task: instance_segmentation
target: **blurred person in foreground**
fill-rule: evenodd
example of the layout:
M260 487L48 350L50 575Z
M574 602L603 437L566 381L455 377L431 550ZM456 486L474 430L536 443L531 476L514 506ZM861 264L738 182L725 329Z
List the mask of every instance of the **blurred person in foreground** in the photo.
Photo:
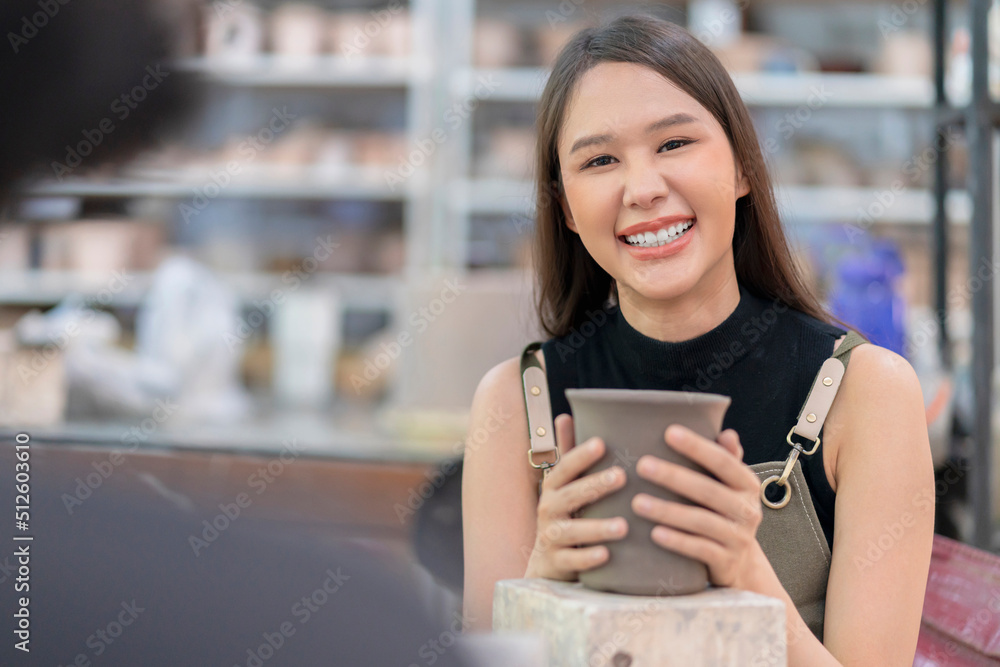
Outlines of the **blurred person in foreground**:
M0 615L2 619L1 665L233 665L362 666L426 664L429 643L462 630L431 622L416 594L374 553L316 532L241 516L207 552L194 555L188 540L206 514L141 472L112 474L82 507L66 505L65 496L109 454L34 443L30 461L19 460L14 440L0 443L0 503L4 509L0 529L6 545L0 553ZM133 0L9 0L0 7L4 43L0 53L0 205L8 201L21 181L75 175L78 169L121 160L153 142L196 103L197 89L183 73L169 69L174 34L164 9L178 6ZM29 473L31 541L14 542L15 473ZM15 633L21 598L28 599L30 639L23 644ZM463 664L455 650L430 650L437 665ZM140 102L129 93L138 87L148 92Z

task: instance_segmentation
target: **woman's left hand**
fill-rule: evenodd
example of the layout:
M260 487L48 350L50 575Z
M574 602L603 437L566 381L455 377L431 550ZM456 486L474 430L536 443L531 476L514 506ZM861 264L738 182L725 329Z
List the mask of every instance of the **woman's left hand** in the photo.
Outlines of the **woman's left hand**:
M761 579L761 569L770 567L755 536L762 517L759 481L755 473L742 462L743 450L735 429L722 431L716 443L676 423L665 431L665 442L671 447L715 475L716 479L654 456L641 456L636 465L637 475L692 501L695 505L667 501L641 493L632 498L632 508L636 513L658 524L652 531L652 540L662 547L705 563L709 570L709 578L714 585L752 591Z

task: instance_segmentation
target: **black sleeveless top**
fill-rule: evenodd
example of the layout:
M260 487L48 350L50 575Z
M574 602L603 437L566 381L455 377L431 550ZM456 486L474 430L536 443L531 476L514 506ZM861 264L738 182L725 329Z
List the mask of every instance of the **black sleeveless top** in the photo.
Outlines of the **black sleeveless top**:
M786 460L790 448L785 439L796 420L822 363L833 354L835 341L847 331L801 313L780 302L756 296L739 283L740 300L735 310L715 329L687 341L665 342L650 338L633 329L615 305L594 311L567 335L549 340L542 344L553 416L571 411L563 390L570 388L618 388L696 391L728 395L733 400L724 418L723 429L732 428L739 434L746 464ZM803 472L828 544L832 547L835 497L824 472L821 430L821 446L812 456L800 456Z

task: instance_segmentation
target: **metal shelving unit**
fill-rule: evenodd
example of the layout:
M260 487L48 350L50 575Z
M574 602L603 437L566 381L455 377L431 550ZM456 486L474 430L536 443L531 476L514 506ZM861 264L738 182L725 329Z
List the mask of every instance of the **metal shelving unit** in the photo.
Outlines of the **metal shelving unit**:
M233 176L231 184L221 191L217 198L232 199L280 199L287 200L310 199L318 200L339 199L355 199L402 202L418 194L412 183L406 183L396 189L388 188L383 178L382 169L377 168L367 172L360 169L348 170L334 177L313 171L293 176L277 171L269 177L266 173ZM155 178L140 175L101 180L78 178L67 179L62 182L48 182L37 185L30 190L30 194L36 196L63 196L113 199L117 198L152 197L175 199L190 198L194 190L210 182L210 173L224 173L225 165L219 165L200 174L190 172L163 174Z
M138 305L151 284L153 275L146 272L129 272L129 283L121 290L112 294L107 289L107 280L102 277L68 271L52 271L33 270L25 272L0 271L0 303L12 305L54 305L73 294L96 304L102 295L109 294L100 304L122 308L132 308ZM344 307L352 310L384 312L392 309L402 280L395 276L370 275L354 273L340 274L325 272L308 278L310 285L318 289L336 289ZM246 302L266 298L273 290L282 288L282 274L262 272L218 274L222 281Z
M785 214L801 222L825 222L854 218L858 209L871 203L871 189L858 187L814 186L780 186L775 188L778 203ZM531 212L534 202L532 194L533 184L525 181L502 179L463 179L450 188L450 205L453 210L467 214L512 215ZM932 191L910 189L895 195L894 205L879 217L879 221L908 225L930 225L933 219L934 195ZM947 195L946 204L949 217L955 224L968 224L971 208L967 192L952 192Z
M976 273L984 263L992 267L998 259L995 243L993 199L996 195L996 130L1000 122L1000 106L991 98L988 83L988 14L991 3L986 0L969 0L972 73L970 102L962 109L948 105L945 88L945 64L947 0L935 0L933 7L934 81L936 122L935 135L951 126L964 129L969 149L968 189L971 206L969 256L970 282L975 279L981 287L971 291L973 325L971 370L974 401L970 495L974 520L973 545L983 549L995 549L992 486L993 441L991 411L996 349L994 318L995 303L994 274L988 279L982 281ZM948 154L942 151L934 172L934 296L940 334L941 356L947 366L951 366L951 351L945 326L948 319L947 252L950 223L954 221L945 203L947 194Z
M433 77L439 4L438 0L411 0L408 4L413 29L411 58L321 56L304 62L266 55L238 61L196 57L174 62L175 69L200 74L209 87L224 87L235 90L263 90L288 95L313 94L327 90L363 95L368 91L399 91L405 95L406 146L412 146L431 132L432 105L437 97ZM428 243L432 218L427 174L419 173L392 188L385 182L385 168L348 166L331 170L307 167L296 171L255 167L232 177L231 183L212 198L221 200L322 201L347 200L401 204L407 261L402 276L324 275L312 284L341 289L351 309L393 311L396 287L408 277L424 273L431 253ZM22 194L27 197L67 197L111 199L149 198L182 201L210 181L211 168L145 169L138 167L112 178L69 178L38 183ZM66 273L35 270L25 273L5 274L4 286L0 291L0 304L53 303L74 291L86 293L86 278ZM273 276L265 272L222 276L248 299L259 293L261 287L272 283ZM149 276L141 276L124 296L120 294L113 304L132 307L140 300ZM225 171L222 164L215 171Z
M868 74L815 72L811 73L735 73L732 78L750 108L792 108L809 104L817 89L824 90L824 106L830 109L899 110L932 114L936 108L936 91L934 82L923 77ZM443 244L436 256L442 264L463 271L468 265L471 218L476 215L529 217L533 210L533 182L506 179L481 179L472 177L472 122L463 123L450 145L446 162L450 167L438 174L438 181L448 185L436 200L436 217L442 221ZM480 81L486 79L496 83L493 91L479 102L486 104L513 103L532 104L538 101L547 76L545 67L478 68L473 65L470 35L475 34L476 2L462 2L450 18L449 30L458 37L452 43L449 61L454 69L449 77L447 104L453 104L472 98ZM874 187L785 186L777 188L778 201L787 217L803 224L855 219L858 210L871 204ZM907 225L930 225L934 223L935 191L910 188L897 195L892 207L879 217L879 222ZM947 216L957 224L968 224L972 210L969 192L958 191L944 194Z
M934 70L933 78L831 73L781 74L735 74L734 80L750 107L791 107L806 104L813 88L820 85L830 91L828 108L903 110L930 114L937 132L951 126L963 128L969 149L968 181L966 190L948 189L948 151L939 151L930 189L904 191L879 221L893 224L928 225L933 245L933 301L939 324L940 355L946 367L951 368L952 354L946 323L948 318L947 261L950 225L969 226L969 282L977 287L971 294L973 322L971 374L974 394L974 412L971 498L974 517L974 544L981 548L995 548L992 510L993 434L991 415L994 370L1000 344L995 335L994 310L998 308L993 269L990 278L982 281L976 273L982 266L996 267L999 256L994 207L1000 208L997 157L1000 151L996 130L1000 122L1000 105L990 98L988 83L988 24L989 0L969 0L972 72L971 99L963 108L948 105L945 88L946 19L948 0L934 0L932 26ZM467 266L470 217L478 215L531 217L533 183L513 180L483 180L470 178L472 135L467 123L448 158L453 168L447 195L438 200L452 244L442 255L454 268ZM467 36L474 30L475 2L468 0L454 16L452 29L464 37L456 43L455 69L449 87L450 101L468 98L481 76L491 77L500 84L485 103L532 103L538 99L547 73L541 68L477 69L472 64ZM786 215L802 222L854 219L859 207L871 202L872 188L816 187L778 187L778 197Z

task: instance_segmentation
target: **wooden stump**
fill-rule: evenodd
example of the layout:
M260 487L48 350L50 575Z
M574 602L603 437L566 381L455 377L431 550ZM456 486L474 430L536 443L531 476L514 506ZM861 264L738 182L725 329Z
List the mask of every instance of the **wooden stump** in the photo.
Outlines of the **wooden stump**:
M735 589L713 588L693 595L654 597L621 595L592 591L579 584L541 579L502 580L496 584L493 613L493 627L496 632L539 632L547 642L550 667L783 667L787 666L785 615L784 603L777 599Z

